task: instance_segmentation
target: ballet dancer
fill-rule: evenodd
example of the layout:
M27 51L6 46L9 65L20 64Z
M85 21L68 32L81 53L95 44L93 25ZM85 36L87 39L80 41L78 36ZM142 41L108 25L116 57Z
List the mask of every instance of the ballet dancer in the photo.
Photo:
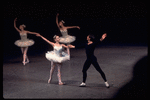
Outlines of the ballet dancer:
M80 27L79 26L64 26L64 23L65 23L62 19L60 22L58 22L58 16L59 16L59 13L57 13L57 15L56 15L56 23L62 35L62 37L60 37L60 43L63 43L68 45L76 40L76 37L75 36L68 35L68 29L71 29L71 28L77 28L80 29ZM68 51L69 54L70 55L70 52ZM69 50L69 49L68 50Z
M27 65L25 64L29 63L29 59L27 55L28 47L33 45L34 43L34 41L30 39L27 38L27 33L32 34L37 34L35 35L39 34L35 32L31 32L23 29L27 27L23 24L19 26L19 30L16 26L17 17L16 19L15 17L14 24L14 28L19 32L21 39L21 40L14 41L16 42L14 44L19 47L20 47L23 55L23 62L22 60L23 65Z
M105 32L100 39L101 40L95 41L95 39L94 35L88 35L87 38L88 43L87 43L85 48L86 50L86 54L87 58L85 62L82 70L83 74L83 80L81 84L80 83L80 87L85 87L86 86L85 82L86 82L87 75L87 71L91 64L93 64L93 65L95 68L101 75L105 82L106 87L109 88L109 85L107 81L104 73L101 69L97 61L97 59L94 55L94 51L96 46L99 42L103 41L107 35Z
M50 83L52 79L52 75L54 70L55 65L56 66L58 67L58 71L57 75L58 77L59 85L64 85L64 84L61 79L61 73L60 69L62 65L62 62L69 60L70 60L70 54L69 56L68 52L67 53L62 51L63 49L63 47L68 49L70 48L75 48L75 46L71 45L66 46L66 45L58 43L60 42L60 37L56 35L52 38L54 39L55 43L48 40L44 37L39 34L37 36L41 37L41 38L51 45L52 45L54 50L52 51L48 51L45 56L46 56L46 57L50 62L51 60L50 78L49 76L49 78L48 83ZM70 50L66 50L68 51L69 51Z

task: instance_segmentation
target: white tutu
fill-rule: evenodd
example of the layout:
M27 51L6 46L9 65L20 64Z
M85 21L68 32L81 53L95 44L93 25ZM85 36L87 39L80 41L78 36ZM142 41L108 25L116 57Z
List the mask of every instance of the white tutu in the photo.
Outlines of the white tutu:
M65 44L73 42L77 39L75 38L77 37L68 35L64 37L60 37L60 43L65 43Z
M16 43L13 43L19 47L26 47L31 46L35 43L34 42L32 39L28 39L27 36L27 34L24 34L20 33L20 35L21 39L14 42Z
M60 47L54 46L54 50L52 51L48 51L45 55L45 56L49 61L58 62L56 63L61 63L65 61L70 60L70 56L66 53L62 51L62 46Z
M74 36L68 35L68 31L66 30L62 31L64 30L60 30L60 31L62 35L62 37L60 37L60 43L63 43L67 44L75 41L76 39L76 37Z
M34 43L34 41L30 39L25 39L27 40L18 40L14 42L16 43L13 43L19 47L25 47L32 46Z

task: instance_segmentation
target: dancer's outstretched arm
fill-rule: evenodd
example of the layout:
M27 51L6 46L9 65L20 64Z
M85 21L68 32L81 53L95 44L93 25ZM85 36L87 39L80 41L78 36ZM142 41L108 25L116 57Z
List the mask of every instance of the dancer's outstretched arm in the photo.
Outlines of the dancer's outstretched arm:
M102 41L107 37L107 33L104 33L101 38L100 41Z
M63 47L68 48L75 48L75 46L74 45L70 45L66 46L67 45L62 44Z
M66 26L67 29L76 28L80 29L80 27L78 26Z
M58 21L59 12L58 14L57 12L56 19L56 23L58 27L59 29L60 27ZM72 28L76 28L80 29L80 27L78 26L66 26L68 27L64 27L68 29Z
M15 17L14 23L14 27L20 34L21 32L16 26L17 17L16 19ZM39 34L39 33L27 31L24 31L27 33L36 35Z
M38 35L40 33L35 32L25 31L30 34Z
M48 43L52 45L53 47L54 45L54 43L50 41L41 35L39 34L35 35L40 37Z

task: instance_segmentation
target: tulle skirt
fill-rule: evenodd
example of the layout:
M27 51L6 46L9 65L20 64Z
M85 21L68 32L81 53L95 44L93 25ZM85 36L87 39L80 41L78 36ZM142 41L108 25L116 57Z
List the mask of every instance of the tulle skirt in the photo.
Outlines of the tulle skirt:
M19 40L15 41L15 43L14 44L19 47L25 47L32 46L34 43L34 41L30 39L25 39L27 40Z
M68 53L62 52L61 56L60 56L54 53L56 52L52 51L48 51L45 55L46 58L50 61L52 61L57 63L61 63L65 61L70 60L70 56L67 54Z
M73 42L77 39L75 38L77 37L68 35L64 37L60 37L60 43L63 43L68 44Z

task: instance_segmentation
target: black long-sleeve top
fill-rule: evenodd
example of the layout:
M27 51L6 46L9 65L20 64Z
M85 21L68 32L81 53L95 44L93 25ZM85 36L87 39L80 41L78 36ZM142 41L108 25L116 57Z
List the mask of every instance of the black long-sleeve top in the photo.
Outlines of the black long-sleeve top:
M77 45L76 44L76 48L83 47L84 45L85 49L87 58L91 58L89 57L94 56L94 51L96 46L102 42L99 40L98 40L94 42L93 43L88 45L88 43L81 43Z
M87 58L91 58L89 57L94 56L94 52L95 48L101 41L99 40L100 41L96 41L91 44L87 45L89 44L87 42L85 46L86 54Z

